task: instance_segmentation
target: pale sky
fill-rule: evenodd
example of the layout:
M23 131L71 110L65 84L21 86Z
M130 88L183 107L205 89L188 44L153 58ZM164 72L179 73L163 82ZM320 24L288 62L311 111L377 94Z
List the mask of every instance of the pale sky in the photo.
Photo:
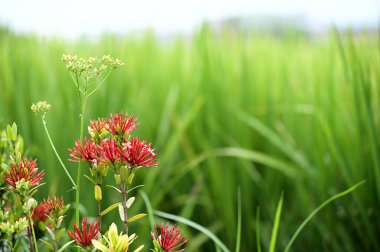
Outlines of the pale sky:
M0 4L0 24L9 26L18 31L34 32L44 35L54 34L69 37L75 37L85 34L95 36L105 31L123 33L149 28L153 28L159 33L172 33L176 32L187 33L194 31L203 21L217 21L227 17L265 15L296 16L302 16L309 20L315 25L337 24L342 26L366 24L378 24L380 19L380 0L267 0L263 1L241 0L163 0L159 1L137 0L133 1L121 0L105 0L101 1L93 0L3 0Z

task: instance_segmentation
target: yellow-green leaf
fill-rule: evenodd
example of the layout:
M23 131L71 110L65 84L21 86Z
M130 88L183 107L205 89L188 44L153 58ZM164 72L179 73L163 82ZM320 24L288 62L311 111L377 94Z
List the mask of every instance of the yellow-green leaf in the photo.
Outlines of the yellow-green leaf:
M135 248L134 252L138 252L142 251L142 250L144 247L144 245L139 246L136 250Z
M103 216L108 213L112 210L116 208L121 203L117 202L119 203L116 203L110 206L99 214L102 216Z
M139 219L147 215L148 214L142 213L140 214L138 214L128 219L127 222L130 223Z
M135 197L131 197L127 200L126 204L127 208L130 208L134 201L135 201Z

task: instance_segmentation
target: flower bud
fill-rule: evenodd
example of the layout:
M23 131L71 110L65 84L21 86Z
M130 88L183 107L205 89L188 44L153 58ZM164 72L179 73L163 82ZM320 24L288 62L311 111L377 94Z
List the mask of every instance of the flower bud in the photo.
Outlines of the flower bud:
M134 174L133 172L131 175L130 173L130 176L128 178L128 184L132 184L133 179L135 175Z
M127 181L128 177L128 168L126 166L122 166L120 169L120 173L121 181L123 182Z
M17 126L14 122L12 126L8 125L7 126L7 135L9 139L11 142L15 142L17 138Z
M114 174L114 177L117 185L120 185L121 183L120 175L116 174Z
M96 201L101 201L102 199L102 191L100 186L99 185L95 185L94 192Z

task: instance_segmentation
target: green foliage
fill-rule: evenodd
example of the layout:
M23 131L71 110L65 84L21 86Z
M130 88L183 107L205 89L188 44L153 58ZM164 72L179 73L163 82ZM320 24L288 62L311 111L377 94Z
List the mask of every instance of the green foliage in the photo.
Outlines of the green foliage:
M137 130L158 149L160 167L148 171L141 170L132 183L145 185L144 190L150 201L151 209L161 209L201 224L213 233L230 249L236 246L238 210L236 206L236 189L240 185L242 202L241 252L257 250L256 234L263 250L268 252L278 196L284 190L284 195L280 226L277 236L276 248L280 251L286 247L294 232L308 213L316 209L322 201L364 179L368 182L348 197L340 199L316 215L304 228L301 242L292 244L292 251L303 251L306 246L311 251L379 251L380 245L377 236L380 231L379 194L380 190L379 133L380 126L379 107L380 56L377 39L373 36L331 34L325 37L312 38L292 33L281 38L268 36L242 35L229 31L217 34L205 25L200 32L189 38L178 37L168 41L161 41L148 31L143 37L125 37L105 36L95 42L85 40L72 42L56 39L42 39L32 36L15 35L10 32L0 32L0 114L1 122L16 122L32 155L38 157L40 167L46 169L46 189L65 197L66 202L74 202L73 194L67 191L73 186L55 157L46 138L42 137L43 127L30 111L30 105L39 100L48 100L52 106L46 117L52 138L70 174L75 175L77 167L68 162L68 149L77 137L79 106L78 93L63 63L58 60L64 52L84 55L114 54L126 64L99 86L103 78L89 87L99 90L89 97L85 122L90 118L104 117L123 110L136 115L145 125ZM193 250L214 251L215 247L206 235L183 227ZM97 212L92 209L92 181L82 180L81 202L94 217ZM104 208L119 201L119 192L104 186L102 199ZM130 224L138 234L147 233L149 218L142 218L141 225ZM129 216L146 211L143 201L136 199ZM104 216L109 223L118 217L115 210ZM139 236L139 244L151 244L150 238ZM256 209L260 205L260 220L256 220ZM114 177L104 183L114 184ZM83 174L90 175L88 170L83 169Z

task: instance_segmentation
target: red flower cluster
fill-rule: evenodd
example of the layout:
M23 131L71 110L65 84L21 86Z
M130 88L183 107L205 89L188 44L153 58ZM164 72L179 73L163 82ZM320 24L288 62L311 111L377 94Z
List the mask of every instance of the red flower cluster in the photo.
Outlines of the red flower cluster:
M151 148L151 144L146 143L146 141L140 141L138 137L129 139L129 135L138 125L137 120L134 116L128 117L128 113L124 116L122 112L119 114L111 115L111 118L107 119L98 119L94 121L90 121L89 132L101 132L104 128L116 138L111 137L99 141L99 145L94 139L87 140L85 137L83 147L78 139L75 144L75 147L69 149L71 158L70 161L75 162L84 161L91 165L97 165L101 163L105 165L119 163L117 164L126 165L130 168L144 166L157 166L156 161L157 154L154 153L155 149ZM120 136L124 136L121 139Z
M45 202L41 202L33 211L33 213L32 218L34 223L38 222L36 221L45 222L49 214L49 211L46 203Z
M106 129L106 125L103 119L99 118L96 120L90 120L89 131L92 132L101 133L103 129Z
M51 198L49 196L45 201L44 199L47 208L49 212L52 211L58 210L58 211L62 210L65 206L64 207L64 202L63 197L59 198L55 196Z
M108 127L106 127L107 131L114 135L124 135L125 133L130 134L136 129L139 124L134 116L128 117L128 113L125 114L125 117L122 112L118 114L111 114L110 118L105 120L105 122Z
M57 211L59 214L64 208L65 206L64 203L63 197L59 198L55 196L53 198L49 197L42 202L36 207L34 208L32 218L34 222L41 221L41 222L45 222L45 221L49 215L54 214L55 214L54 211Z
M80 140L77 140L75 143L76 148L69 149L70 153L70 157L74 158L69 161L76 162L83 161L87 162L91 164L97 164L99 159L100 159L101 154L101 150L99 146L93 141L92 140L88 140L85 136L83 147L81 144Z
M154 226L156 234L155 236L153 232L151 232L151 234L152 238L157 241L160 246L164 251L165 252L180 252L184 251L184 249L178 250L174 250L179 248L187 242L184 237L180 235L180 227L176 227L176 225L172 226L169 230L169 224L167 223L166 225L162 224L160 230L160 234L157 229L157 225Z
M153 151L156 150L151 148L151 144L146 144L146 141L140 141L137 136L126 143L124 145L123 151L122 156L123 154L123 160L125 160L130 164L134 165L135 166L157 166L157 164L155 164L157 155Z
M102 140L101 145L103 151L102 156L103 160L107 165L108 161L110 163L115 163L119 161L120 161L121 155L119 147L114 139L110 138L106 140Z
M99 220L95 222L90 222L89 226L87 229L88 223L87 218L82 218L82 222L81 225L82 233L79 229L78 227L74 222L74 232L70 231L68 231L68 235L69 235L71 239L76 241L78 245L82 247L86 247L92 245L92 239L97 239L97 237L100 231L100 220Z
M14 189L16 188L16 183L24 179L25 182L29 182L30 186L37 186L43 177L45 172L43 171L42 170L39 174L38 172L37 161L35 160L24 158L21 162L17 165L13 163L11 165L11 170L4 173L2 179Z

